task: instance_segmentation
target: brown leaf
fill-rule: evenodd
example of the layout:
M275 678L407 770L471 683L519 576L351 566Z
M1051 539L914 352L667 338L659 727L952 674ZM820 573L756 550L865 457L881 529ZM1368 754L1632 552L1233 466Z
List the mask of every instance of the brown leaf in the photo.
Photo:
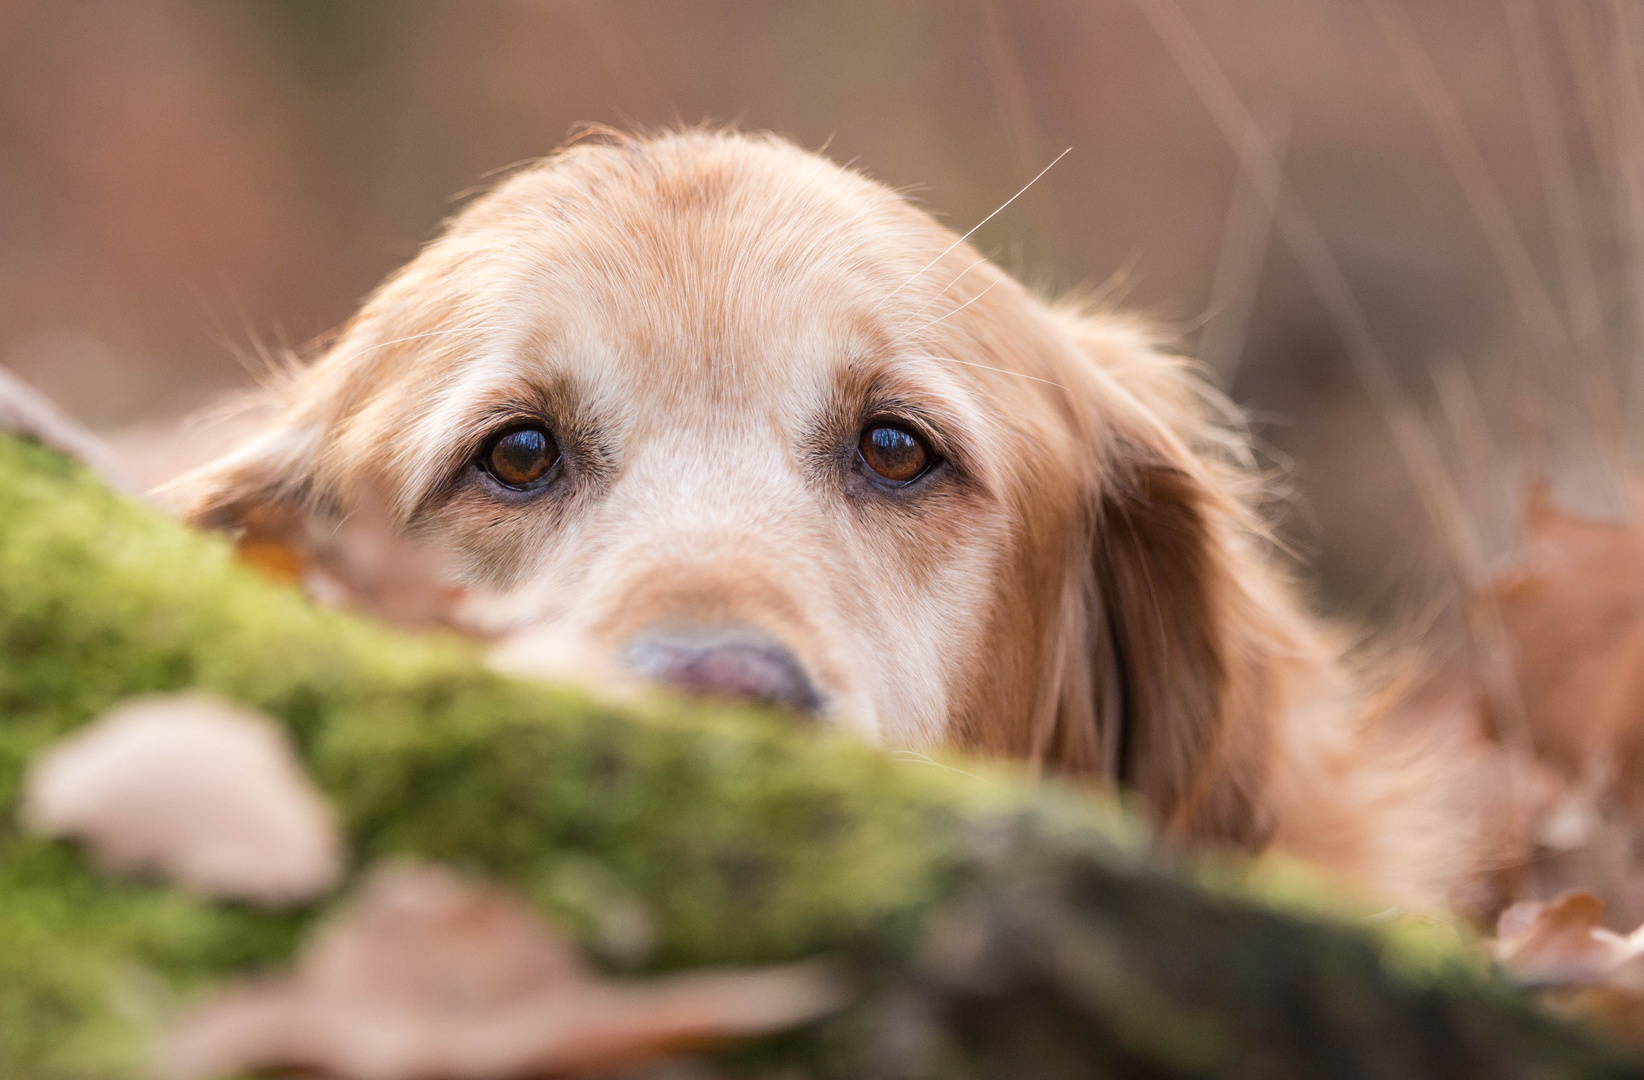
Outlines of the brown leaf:
M630 983L607 982L584 968L574 952L533 910L505 893L438 868L401 864L374 873L356 898L306 944L292 975L249 982L219 993L173 1029L161 1052L161 1072L178 1080L200 1080L270 1067L302 1068L352 1080L504 1080L604 1067L652 1057L680 1047L777 1031L820 1017L842 1004L842 992L828 970L813 963L757 970L703 972Z
M1538 753L1573 776L1623 756L1635 772L1644 746L1644 530L1640 513L1629 524L1590 520L1558 511L1543 488L1530 497L1525 511L1523 552L1513 569L1499 576L1489 587L1515 651L1519 689L1535 730ZM1634 499L1638 509L1644 512L1644 500Z
M1529 858L1517 857L1500 877L1508 895L1546 898L1573 887L1591 891L1604 899L1612 929L1644 922L1644 851L1634 841L1644 833L1644 484L1634 482L1634 519L1621 522L1588 519L1557 509L1544 487L1532 491L1526 504L1521 550L1514 564L1485 587L1486 609L1499 614L1532 747L1514 742L1513 751L1528 750L1517 771L1537 777L1533 826L1528 830ZM1532 801L1528 791L1513 796L1519 808ZM1523 730L1507 726L1507 736Z
M1605 904L1592 893L1572 891L1549 903L1522 902L1507 909L1499 919L1495 953L1503 968L1520 983L1536 986L1607 986L1636 993L1644 992L1644 926L1625 936L1601 926Z
M344 848L329 808L302 769L280 728L265 717L203 694L143 697L119 706L46 750L31 766L24 783L24 821L38 833L82 839L104 866L117 871L156 873L206 895L272 904L306 901L328 891L341 876Z
M1616 968L1638 954L1631 940L1600 926L1605 904L1596 896L1586 892L1570 892L1549 903L1527 901L1510 906L1498 919L1497 959L1519 981L1530 985L1593 984L1604 982Z
M359 496L348 515L334 520L294 509L264 506L247 515L236 548L242 560L278 580L299 583L317 604L362 613L402 627L416 629L445 625L468 631L458 611L470 594L453 583L449 557L438 548L403 534L384 500L368 492Z
M1603 901L1589 892L1570 892L1549 903L1523 902L1508 908L1500 918L1494 952L1499 963L1514 981L1534 989L1544 1006L1566 1017L1598 1028L1624 1044L1644 1049L1644 926L1625 936L1599 925L1604 913Z
M236 548L242 560L277 580L298 582L318 604L373 616L402 627L417 629L447 623L465 592L451 583L446 560L439 550L403 536L382 500L366 494L350 513L336 521L290 508L262 507L247 515Z
M237 545L237 553L242 561L278 581L289 584L300 584L304 573L303 559L298 551L286 545L265 541L244 541Z

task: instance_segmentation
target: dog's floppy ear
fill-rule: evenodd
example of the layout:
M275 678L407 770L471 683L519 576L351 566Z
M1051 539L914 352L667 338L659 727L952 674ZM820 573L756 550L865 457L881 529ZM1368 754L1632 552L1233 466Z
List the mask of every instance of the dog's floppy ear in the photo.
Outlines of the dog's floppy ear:
M1053 769L1106 776L1139 793L1170 834L1260 846L1272 829L1261 808L1274 725L1282 723L1285 672L1302 618L1274 567L1245 491L1253 480L1191 371L1152 349L1140 336L1093 321L1075 323L1078 342L1095 364L1091 434L1098 444L1083 538L1067 591L1071 612L1063 615L1063 674L1056 729L1044 747L1044 762Z
M313 484L322 432L319 418L305 418L293 410L271 416L253 437L219 459L177 477L157 491L160 498L186 520L200 527L233 531L240 528L263 511L296 512L313 507Z

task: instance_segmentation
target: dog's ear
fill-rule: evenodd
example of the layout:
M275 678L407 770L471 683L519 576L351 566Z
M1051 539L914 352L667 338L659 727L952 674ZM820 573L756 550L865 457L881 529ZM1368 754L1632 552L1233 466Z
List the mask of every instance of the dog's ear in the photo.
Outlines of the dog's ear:
M313 481L320 438L319 426L296 415L273 416L254 436L221 458L169 481L156 494L188 522L204 528L235 531L266 512L295 513L311 509L314 503Z
M1261 842L1269 828L1260 811L1274 705L1272 651L1263 621L1248 609L1256 602L1241 576L1261 569L1240 565L1251 556L1238 552L1203 477L1170 461L1149 460L1145 452L1138 461L1119 461L1099 495L1094 527L1090 617L1100 624L1091 632L1093 681L1108 713L1097 721L1114 745L1109 752L1119 780L1142 794L1171 832L1248 844Z
M1098 465L1092 477L1083 538L1063 618L1063 676L1055 730L1043 749L1049 768L1109 777L1141 796L1170 834L1260 846L1272 828L1261 810L1274 725L1281 724L1286 672L1303 619L1275 567L1247 496L1253 480L1191 372L1134 336L1090 332L1080 343L1093 359L1101 415L1092 419Z

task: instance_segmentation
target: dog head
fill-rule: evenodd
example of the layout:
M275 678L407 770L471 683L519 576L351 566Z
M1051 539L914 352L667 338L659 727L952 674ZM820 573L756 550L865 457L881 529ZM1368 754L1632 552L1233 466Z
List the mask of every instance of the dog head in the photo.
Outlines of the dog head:
M395 525L454 551L463 582L501 592L537 656L560 656L564 668L616 667L691 688L781 701L904 746L947 742L1130 783L1178 831L1254 841L1269 827L1258 811L1271 711L1296 644L1291 603L1264 553L1238 441L1217 424L1214 400L1134 324L1058 309L1038 299L931 218L882 186L776 139L686 132L652 139L578 144L484 196L370 299L319 360L269 388L273 421L240 450L178 482L173 492L196 522L232 528L262 506L341 511L367 491L385 492Z

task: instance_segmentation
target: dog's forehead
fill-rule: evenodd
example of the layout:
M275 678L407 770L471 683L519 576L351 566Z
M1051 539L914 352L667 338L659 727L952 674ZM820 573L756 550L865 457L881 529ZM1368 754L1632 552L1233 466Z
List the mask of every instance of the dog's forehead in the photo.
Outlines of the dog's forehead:
M897 280L929 250L944 247L952 237L886 187L787 144L734 138L679 137L618 152L611 148L571 156L505 184L473 218L475 227L513 233L525 251L535 246L550 270L590 285L626 290L648 282L700 298L714 293L732 301L746 297L746 289L794 286L826 276L846 276L868 289Z
M644 397L670 401L707 394L784 409L830 388L843 365L885 365L894 356L904 374L920 366L898 337L911 322L942 314L942 271L920 273L951 250L953 237L885 188L791 147L721 140L648 147L638 159L609 149L544 169L500 190L452 239L489 254L490 268L478 281L494 311L504 296L501 322L513 331L501 353L524 374L544 363L566 370L597 395L601 381L631 405Z
M575 415L631 454L647 441L715 429L718 435L776 431L793 446L876 411L913 411L966 441L983 458L995 443L1038 439L1036 423L1058 385L1030 341L1045 338L1024 291L941 225L883 186L786 144L720 137L692 137L645 144L637 150L601 147L515 178L465 212L447 233L374 298L336 355L362 403L345 422L352 436L367 442L395 429L404 467L428 484L441 448L482 436L500 415L553 397L555 417Z

